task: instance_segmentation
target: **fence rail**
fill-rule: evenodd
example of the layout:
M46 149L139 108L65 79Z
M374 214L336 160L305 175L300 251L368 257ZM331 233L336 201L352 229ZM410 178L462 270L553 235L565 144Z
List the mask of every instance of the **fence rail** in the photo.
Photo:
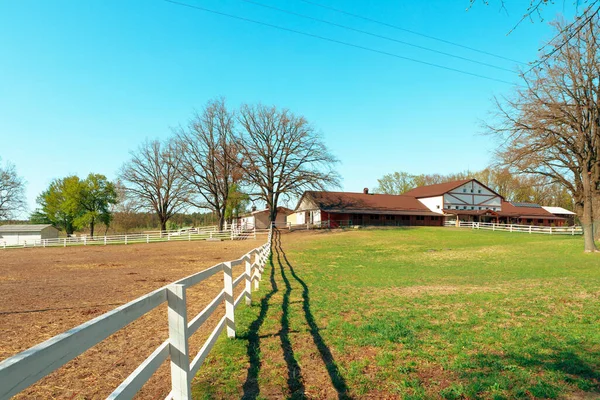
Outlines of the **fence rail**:
M252 285L257 290L271 249L272 230L269 230L267 242L235 260L221 263L156 290L5 360L0 363L0 399L7 399L17 394L124 327L165 302L168 304L168 316L169 338L159 346L120 384L108 398L113 399L131 399L158 369L163 362L170 358L172 390L166 398L176 400L191 399L191 380L202 364L222 331L226 328L228 337L235 337L235 324L234 311L244 298L247 305L251 304ZM186 290L221 271L224 275L224 288L202 311L188 322L187 315ZM225 314L195 357L190 363L190 351L187 340L213 313L222 302L225 302ZM244 263L245 269L241 275L234 279L231 268ZM244 281L246 286L238 298L234 300L234 289Z
M15 248L48 247L57 247L118 244L125 245L137 243L150 243L174 241L182 241L205 240L210 239L217 240L242 240L251 238L255 238L259 235L267 235L270 229L240 229L232 225L231 229L220 231L213 227L203 227L172 231L154 231L139 233L89 237L85 236L45 239L31 241L27 241L17 244L11 244L5 241L0 240L0 248L5 249Z
M503 224L493 223L477 222L459 221L457 225L456 219L449 221L445 221L445 226L451 227L455 227L499 231L543 234L558 235L580 235L584 233L581 226L558 227L546 226L525 225L513 224Z

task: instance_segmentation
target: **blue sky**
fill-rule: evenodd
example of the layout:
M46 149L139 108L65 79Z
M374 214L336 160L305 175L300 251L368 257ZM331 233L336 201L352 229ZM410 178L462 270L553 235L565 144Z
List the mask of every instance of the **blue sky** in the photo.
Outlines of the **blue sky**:
M168 138L172 127L186 123L195 109L199 109L210 99L223 95L233 108L245 102L260 102L288 108L305 116L319 128L333 153L339 158L344 191L356 191L375 186L377 178L388 172L441 173L483 168L489 163L495 143L481 135L481 121L489 117L492 96L510 94L512 86L221 16L157 0L52 0L0 0L0 157L15 164L20 175L26 179L29 205L33 210L36 196L54 179L71 174L103 173L113 180L129 152L147 138ZM525 1L506 1L507 12L499 9L499 0L486 7L481 1L468 11L469 0L410 1L406 0L313 0L320 3L524 62L535 60L539 47L554 34L547 23L561 13L569 17L574 13L566 2L544 9L545 21L524 22L516 31L506 36L524 10ZM516 83L516 74L452 58L267 9L239 0L181 0L182 2L403 56ZM516 64L320 8L299 0L255 0L262 3L300 13L510 69Z

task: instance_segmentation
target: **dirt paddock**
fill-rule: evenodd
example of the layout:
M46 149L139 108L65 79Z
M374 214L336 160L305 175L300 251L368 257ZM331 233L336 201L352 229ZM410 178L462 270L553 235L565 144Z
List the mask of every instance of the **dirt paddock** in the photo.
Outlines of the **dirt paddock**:
M266 238L262 236L255 240L216 242L180 242L111 246L8 250L0 252L0 360L4 359L102 314L164 285L220 262L238 258L250 250L263 244ZM116 333L20 394L15 398L40 399L98 399L107 397L168 335L166 304L163 305ZM188 290L189 318L201 311L222 288L223 274L216 275ZM168 363L167 361L143 389L138 397L161 400L168 394L170 386ZM222 306L189 341L193 357L225 311ZM234 268L234 277L244 272L241 265ZM238 285L236 295L243 289L243 285Z

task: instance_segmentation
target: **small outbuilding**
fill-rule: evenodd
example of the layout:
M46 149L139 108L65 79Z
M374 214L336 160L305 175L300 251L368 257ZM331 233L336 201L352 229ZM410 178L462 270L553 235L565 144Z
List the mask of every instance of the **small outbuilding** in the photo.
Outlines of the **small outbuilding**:
M59 231L56 228L49 224L39 224L35 225L0 225L0 245L12 246L15 245L21 245L39 243L43 239L53 239L58 238Z
M241 229L248 230L255 229L264 229L269 228L270 224L269 218L270 210L268 209L261 210L255 210L250 213L243 215L234 222L239 225ZM284 207L277 207L277 214L275 222L276 226L286 226L286 219L293 211Z

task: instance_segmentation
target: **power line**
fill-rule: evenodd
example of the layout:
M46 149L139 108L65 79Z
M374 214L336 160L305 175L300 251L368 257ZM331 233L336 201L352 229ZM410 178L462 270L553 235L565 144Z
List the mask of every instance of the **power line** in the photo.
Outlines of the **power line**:
M512 85L515 83L495 78L454 68L428 62L407 57L392 53L371 48L330 38L306 32L296 30L276 25L226 13L210 9L173 0L163 0L166 2L181 6L199 10L214 14L269 27L280 30L294 33L342 45L392 57L438 68L484 79Z
M298 0L318 7L319 7L340 13L357 18L395 29L415 35L455 46L490 56L524 65L528 65L526 63L490 52L478 49L447 40L436 37L400 27L400 26L384 22L371 18L349 12L309 0Z
M378 34L337 23L303 14L302 14L272 6L251 0L240 0L242 1L262 7L274 10L292 15L311 20L327 24L345 29L374 37L379 38L398 43L416 48L435 53L454 58L501 70L513 73L516 71L510 69L487 63L445 52L437 50L424 46L417 45L412 43L396 39L391 37Z

